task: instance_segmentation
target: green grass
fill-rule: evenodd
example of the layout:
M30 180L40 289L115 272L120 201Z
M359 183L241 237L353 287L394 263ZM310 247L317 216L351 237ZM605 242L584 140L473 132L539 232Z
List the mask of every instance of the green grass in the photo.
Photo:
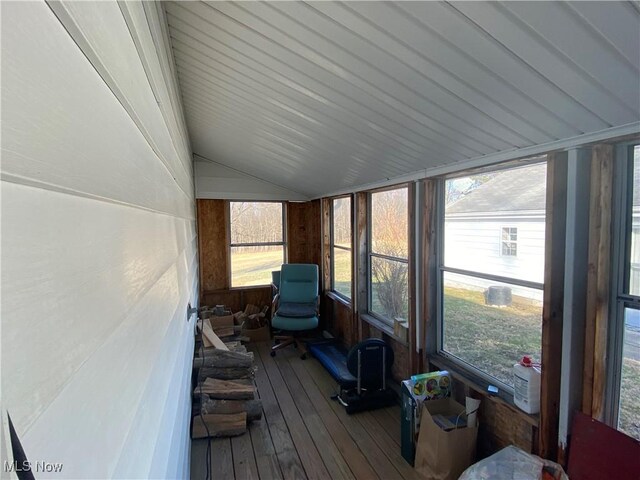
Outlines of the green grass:
M619 428L630 436L640 440L640 362L627 358L623 359L622 374L622 380L620 400L619 423Z
M445 350L509 385L513 385L513 366L524 354L532 356L534 360L540 361L541 351L541 324L542 304L514 295L512 305L507 307L486 306L482 291L445 286L444 316L446 320L444 330L444 344Z
M282 252L282 248L278 247L270 247L270 250L257 252L249 251L232 250L231 259L232 287L237 287L261 285L269 285L271 282L271 271L280 269L283 261Z

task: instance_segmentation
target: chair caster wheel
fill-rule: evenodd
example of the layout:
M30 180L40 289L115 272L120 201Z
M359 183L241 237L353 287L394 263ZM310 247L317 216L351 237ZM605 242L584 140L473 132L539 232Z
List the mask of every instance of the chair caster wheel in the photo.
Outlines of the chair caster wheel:
M270 354L271 357L275 357L276 353L275 351L271 351Z
M305 360L307 358L307 354L306 353L302 353L304 354L300 355L300 359Z

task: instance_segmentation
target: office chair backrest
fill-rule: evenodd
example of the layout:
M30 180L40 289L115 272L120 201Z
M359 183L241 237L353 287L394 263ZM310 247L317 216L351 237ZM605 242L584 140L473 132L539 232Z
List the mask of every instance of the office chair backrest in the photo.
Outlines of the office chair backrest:
M280 302L303 303L311 303L317 301L319 280L318 275L318 266L314 264L283 264L280 276Z

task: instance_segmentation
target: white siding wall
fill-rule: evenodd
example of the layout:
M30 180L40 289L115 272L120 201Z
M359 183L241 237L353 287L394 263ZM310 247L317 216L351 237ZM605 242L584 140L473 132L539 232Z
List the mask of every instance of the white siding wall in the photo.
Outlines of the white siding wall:
M39 3L2 3L2 302L2 414L10 413L29 459L65 463L62 478L149 477L188 477L190 358L193 346L193 318L187 319L186 306L197 302L197 262L191 158L172 72L170 52L162 39L162 14L154 5L106 3L51 4Z
M451 267L543 283L544 267L544 241L545 227L544 218L532 220L522 220L512 217L503 219L489 220L474 220L466 219L446 220L445 225L445 265ZM501 231L502 227L518 227L517 257L501 256Z

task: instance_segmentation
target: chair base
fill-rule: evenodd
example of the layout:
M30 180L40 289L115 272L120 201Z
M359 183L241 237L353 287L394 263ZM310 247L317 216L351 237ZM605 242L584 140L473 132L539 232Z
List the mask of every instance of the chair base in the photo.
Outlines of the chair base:
M307 358L307 350L304 340L303 342L300 338L293 335L274 335L275 345L272 346L270 354L273 358L276 354L276 351L286 347L293 344L301 353L300 358L304 360Z

